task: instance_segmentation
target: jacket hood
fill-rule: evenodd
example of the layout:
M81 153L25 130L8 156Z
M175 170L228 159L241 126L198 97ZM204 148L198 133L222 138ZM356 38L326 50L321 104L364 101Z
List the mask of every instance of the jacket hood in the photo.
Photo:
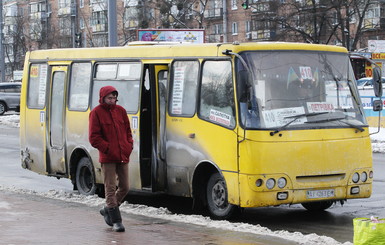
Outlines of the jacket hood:
M99 94L100 98L99 99L99 103L102 104L104 103L104 97L113 92L117 92L116 93L118 96L118 92L115 87L111 86L105 86L101 88Z

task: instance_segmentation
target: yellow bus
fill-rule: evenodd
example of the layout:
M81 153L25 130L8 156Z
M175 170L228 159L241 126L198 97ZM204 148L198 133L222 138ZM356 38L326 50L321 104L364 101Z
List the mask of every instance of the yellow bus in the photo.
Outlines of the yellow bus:
M308 210L325 210L335 202L355 198L366 198L371 196L373 176L371 145L368 129L347 50L341 47L298 43L290 43L176 44L149 43L131 43L122 47L41 50L28 52L26 56L22 84L20 122L21 160L23 168L48 176L71 179L75 189L85 195L102 194L103 178L97 152L88 142L88 113L98 104L99 90L104 85L113 85L119 90L119 102L127 111L131 124L134 140L134 147L129 166L129 182L131 191L168 194L193 198L195 208L205 208L213 218L226 219L242 208L301 203Z

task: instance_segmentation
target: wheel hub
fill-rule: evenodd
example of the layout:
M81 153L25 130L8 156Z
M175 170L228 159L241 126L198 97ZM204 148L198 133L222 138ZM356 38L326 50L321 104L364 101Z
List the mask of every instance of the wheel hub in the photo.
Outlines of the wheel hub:
M226 190L225 190L223 181L220 181L214 185L212 191L213 202L214 202L216 206L221 207L225 206L226 202Z

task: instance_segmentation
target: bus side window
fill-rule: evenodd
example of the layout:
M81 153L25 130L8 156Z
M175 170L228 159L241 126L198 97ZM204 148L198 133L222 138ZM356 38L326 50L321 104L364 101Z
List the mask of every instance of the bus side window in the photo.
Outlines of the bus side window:
M70 85L68 106L69 110L82 111L87 110L89 101L89 95L91 76L91 63L74 63L72 64Z
M142 66L140 62L114 62L108 63L106 62L96 63L95 68L96 71L93 80L91 95L91 110L99 104L99 92L101 87L109 85L115 87L119 91L119 95L118 104L122 106L126 109L127 113L134 114L138 111L139 101L140 84L140 80L142 72Z
M207 61L203 63L202 76L202 82L200 94L200 100L199 115L202 119L207 120L226 127L233 128L235 124L234 90L233 88L231 66L230 61Z
M171 115L180 116L184 116L189 117L195 115L196 98L197 84L199 69L199 63L196 61L177 61L173 63L172 68L170 90L171 88L170 107L169 111Z
M29 74L28 88L27 97L27 104L28 108L41 109L45 107L46 94L46 90L48 74L48 65L46 64L31 64Z

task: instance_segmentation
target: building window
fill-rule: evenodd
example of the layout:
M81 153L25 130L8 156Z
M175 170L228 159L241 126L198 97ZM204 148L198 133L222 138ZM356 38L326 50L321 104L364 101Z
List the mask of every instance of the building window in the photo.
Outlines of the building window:
M231 0L231 9L233 10L237 10L238 9L237 4L237 0Z
M223 25L221 24L215 24L213 27L213 32L211 33L216 34L223 34Z
M238 35L238 26L237 22L233 22L232 25L232 34L234 35Z
M70 7L71 3L71 0L58 0L59 2L58 6L60 7L58 8L63 8Z
M251 21L245 21L245 32L250 32L251 30Z
M85 22L83 17L82 16L79 20L79 25L80 29L84 29L85 27Z
M107 23L106 13L102 11L98 12L93 12L92 15L92 25L105 24Z

